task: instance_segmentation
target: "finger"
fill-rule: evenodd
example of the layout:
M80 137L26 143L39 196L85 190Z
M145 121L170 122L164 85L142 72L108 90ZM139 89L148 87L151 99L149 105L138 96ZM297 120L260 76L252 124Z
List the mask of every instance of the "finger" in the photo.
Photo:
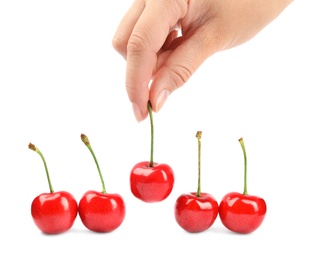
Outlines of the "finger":
M113 48L126 59L127 53L127 44L134 27L145 7L145 0L135 0L122 19L113 37L112 44Z
M139 108L140 115L135 117L142 120L148 115L147 105L149 98L149 89L148 85L150 81L157 62L157 54L165 42L170 31L186 13L187 10L186 1L163 1L149 0L144 10L136 24L133 30L127 46L127 61L126 82L127 92L131 102L133 103L135 108Z
M169 49L172 42L177 38L179 33L178 30L171 30L165 41L165 42L162 47L163 52L164 50L168 50Z
M206 35L198 29L189 39L184 39L180 37L170 44L170 50L163 54L163 61L158 59L158 63L161 63L153 79L150 89L150 99L152 106L154 112L158 112L162 107L171 93L180 87L183 86L198 68L212 53L216 52L217 48L213 49L213 40L209 40L209 45L204 46L204 40L202 35Z

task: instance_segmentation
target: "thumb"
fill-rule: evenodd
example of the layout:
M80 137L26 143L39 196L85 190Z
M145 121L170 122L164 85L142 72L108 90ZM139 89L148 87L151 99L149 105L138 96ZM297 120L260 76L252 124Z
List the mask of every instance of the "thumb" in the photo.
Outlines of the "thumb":
M172 43L172 45L178 44L173 50L168 50L161 54L161 62L159 58L158 63L161 63L159 68L153 77L152 83L149 90L149 98L154 112L158 112L162 107L171 93L180 87L183 86L198 68L207 58L211 54L207 48L206 52L202 46L202 42L198 39L190 38L184 41L183 41L182 37L176 39L177 43Z

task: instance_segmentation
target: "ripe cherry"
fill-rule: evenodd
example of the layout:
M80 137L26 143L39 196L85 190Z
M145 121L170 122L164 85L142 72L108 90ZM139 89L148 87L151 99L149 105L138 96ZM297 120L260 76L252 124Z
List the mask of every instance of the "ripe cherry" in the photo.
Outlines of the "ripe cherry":
M102 191L100 192L92 190L87 191L82 197L79 203L79 215L84 226L88 229L92 231L99 232L110 232L118 228L123 222L125 217L126 209L124 201L121 195L114 193L107 193L104 182L98 162L91 146L87 136L81 133L81 138L83 142L87 147L90 151L95 161L99 174L102 185Z
M244 157L244 189L243 194L236 192L231 192L225 195L222 199L219 206L219 214L221 221L226 228L234 232L239 233L245 234L250 233L256 230L262 223L265 217L266 213L266 203L264 199L260 197L256 196L249 195L247 191L247 163L245 146L242 137L239 140L243 151Z
M198 131L196 135L198 142L198 183L197 192L192 192L183 194L178 197L175 204L175 211L174 209L175 218L180 227L189 232L201 232L206 230L212 226L216 219L218 215L218 204L215 198L210 194L201 192L201 138L202 132Z
M152 112L152 108L150 102L148 102L148 108L151 126L151 150L150 161L145 161L137 163L132 169L130 175L130 185L131 191L135 197L145 202L159 202L167 198L171 192L173 188L174 184L174 173L172 169L169 165L165 164L161 164L153 162L153 158L154 130Z
M40 150L31 143L30 143L28 147L39 154L44 164L45 168L50 191L49 193L43 193L38 196L32 201L31 208L31 214L35 224L43 233L50 234L57 234L62 233L69 230L73 225L77 215L77 203L73 195L68 192L64 191L54 192L51 182L46 162L44 157Z

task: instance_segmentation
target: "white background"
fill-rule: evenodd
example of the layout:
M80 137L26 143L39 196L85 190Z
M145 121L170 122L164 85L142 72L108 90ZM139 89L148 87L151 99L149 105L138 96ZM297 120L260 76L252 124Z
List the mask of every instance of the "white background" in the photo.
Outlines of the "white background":
M121 18L133 1L1 1L0 8L0 206L1 259L16 259L21 256L31 259L123 259L128 256L134 259L258 259L286 259L293 256L297 259L318 259L316 239L317 230L318 118L318 101L317 97L318 77L317 25L318 21L316 1L295 1L280 16L249 42L234 49L219 53L208 59L185 85L171 95L162 110L154 116L155 133L154 160L160 163L167 163L174 169L176 180L172 194L162 203L146 204L133 197L129 187L129 172L135 163L150 159L150 124L148 119L139 124L135 121L125 89L125 60L111 47L111 40ZM49 190L42 161L39 156L28 148L29 141L34 143L45 156L55 191L68 190L78 199L89 189L102 190L96 166L91 155L80 139L81 132L88 136L99 162L108 192L121 194L126 201L127 213L123 224L112 233L97 234L87 230L78 217L72 229L62 235L50 236L42 234L33 223L30 212L31 201L38 195ZM202 233L190 234L182 230L175 221L173 211L175 199L182 193L197 190L197 140L195 136L197 130L202 130L202 191L210 193L219 201L228 191L243 191L243 155L238 139L244 137L248 159L248 194L262 196L267 201L268 211L262 226L250 235L239 235L226 231L218 218L210 229Z

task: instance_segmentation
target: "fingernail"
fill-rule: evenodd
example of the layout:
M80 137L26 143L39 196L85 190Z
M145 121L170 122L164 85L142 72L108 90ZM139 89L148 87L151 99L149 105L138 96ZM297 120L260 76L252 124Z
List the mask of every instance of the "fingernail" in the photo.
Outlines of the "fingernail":
M158 112L162 107L166 101L170 94L171 93L167 90L162 90L160 94L158 96L156 102L156 111Z
M142 116L140 108L137 104L133 103L132 102L132 106L135 117L137 121L137 122L141 122L142 120Z

